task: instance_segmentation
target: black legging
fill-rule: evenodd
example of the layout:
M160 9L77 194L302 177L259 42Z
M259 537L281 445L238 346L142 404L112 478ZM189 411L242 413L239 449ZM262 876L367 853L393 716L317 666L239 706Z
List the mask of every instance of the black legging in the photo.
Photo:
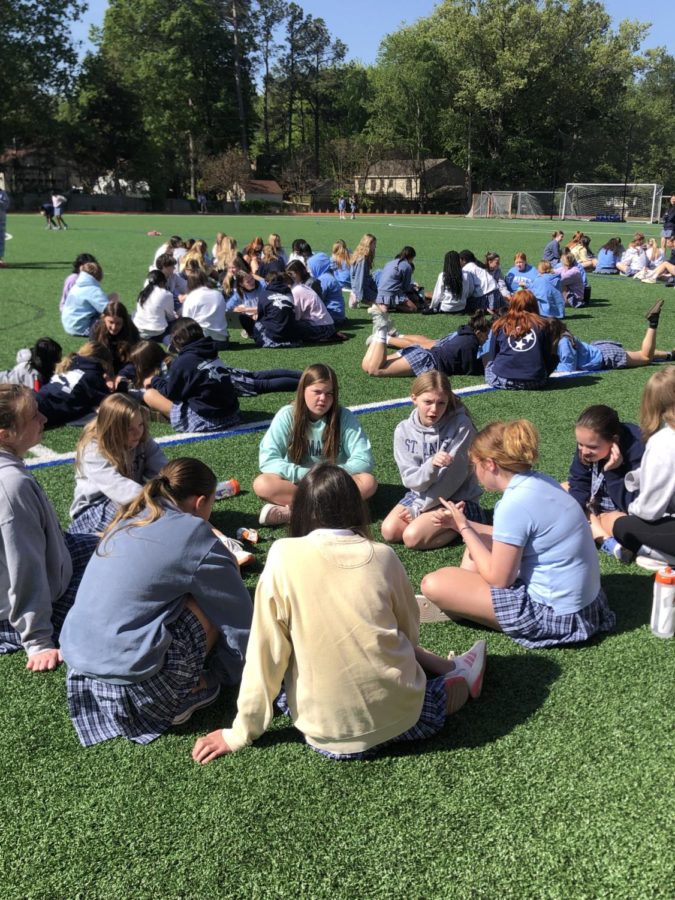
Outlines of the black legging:
M633 515L617 518L613 527L613 535L618 542L632 552L636 554L642 545L675 557L675 517L666 517L652 521L647 521Z

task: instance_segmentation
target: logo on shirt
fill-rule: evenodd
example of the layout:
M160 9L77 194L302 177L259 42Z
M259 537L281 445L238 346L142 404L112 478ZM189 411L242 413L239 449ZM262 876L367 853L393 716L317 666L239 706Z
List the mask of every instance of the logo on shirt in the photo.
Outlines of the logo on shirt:
M508 337L508 347L515 352L528 352L537 344L537 337L534 331L531 330L519 337L511 336Z
M201 371L206 371L209 379L220 382L228 378L228 371L219 359L217 360L210 360L200 363L196 368Z

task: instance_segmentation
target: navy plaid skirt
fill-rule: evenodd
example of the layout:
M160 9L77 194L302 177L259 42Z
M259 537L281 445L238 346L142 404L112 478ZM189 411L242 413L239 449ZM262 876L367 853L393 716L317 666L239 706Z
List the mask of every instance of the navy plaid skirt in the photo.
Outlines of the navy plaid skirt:
M117 737L124 737L140 744L148 744L169 729L175 716L191 691L197 684L204 666L206 651L206 637L200 621L190 610L184 609L174 624L168 627L174 637L167 651L163 667L158 673L142 682L131 684L113 684L68 670L67 679L67 697L69 714L82 746L90 746Z
M186 401L180 404L173 404L170 413L170 422L175 431L183 433L220 431L238 424L240 420L239 412L216 419L206 419L194 411Z
M621 369L627 367L627 352L620 343L607 340L597 340L590 343L599 349L602 355L602 364L604 369Z
M493 363L491 362L486 365L485 372L485 379L488 384L494 388L506 390L540 390L545 387L548 379L547 377L539 380L525 380L504 378L494 373L493 368Z
M91 534L100 535L112 521L119 508L117 504L109 498L105 497L101 500L82 510L72 521L67 531L70 534Z
M73 572L70 582L64 594L53 603L51 620L53 629L53 642L57 644L61 629L67 613L72 605L87 564L98 543L98 536L90 534L75 535L65 532L64 538L71 557ZM22 642L19 633L11 625L8 619L0 620L0 654L12 652L22 649Z
M539 649L569 645L586 641L599 632L609 632L615 627L616 617L609 607L605 593L602 589L594 600L584 608L575 613L558 614L550 607L530 598L525 584L518 580L511 587L503 588L491 587L491 594L495 615L503 632L519 644L530 649Z
M414 345L399 349L399 354L407 361L416 376L437 368L437 363L430 351L418 345Z
M434 736L442 729L446 718L447 696L445 689L445 675L427 681L421 713L417 723L401 734L365 751L341 754L332 752L307 744L312 750L330 759L342 761L368 759L382 749L394 743L413 741L426 739ZM289 709L284 688L274 702L283 714L289 715Z

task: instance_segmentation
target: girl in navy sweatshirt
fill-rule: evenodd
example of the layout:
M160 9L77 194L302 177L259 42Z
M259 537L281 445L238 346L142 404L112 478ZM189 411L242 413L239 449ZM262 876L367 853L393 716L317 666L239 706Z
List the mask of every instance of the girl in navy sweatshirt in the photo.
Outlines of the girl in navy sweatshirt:
M113 388L113 367L111 354L107 347L97 341L90 341L83 345L76 353L70 354L63 359L51 381L40 389L37 394L37 401L40 412L46 419L46 428L58 427L78 420L93 413L104 398L110 394Z
M144 401L150 408L160 412L169 419L174 430L181 432L201 432L218 431L237 424L240 420L239 405L236 392L227 369L219 357L215 342L210 338L204 336L201 327L192 319L182 318L172 333L172 347L179 352L166 374L152 377L149 389L145 390Z

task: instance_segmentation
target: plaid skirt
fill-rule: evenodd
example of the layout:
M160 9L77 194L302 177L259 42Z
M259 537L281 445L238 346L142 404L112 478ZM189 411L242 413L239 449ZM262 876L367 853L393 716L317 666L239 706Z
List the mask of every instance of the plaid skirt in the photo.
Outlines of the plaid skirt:
M70 535L77 534L100 534L111 523L119 508L115 502L106 497L86 508L73 519L67 531Z
M173 639L167 651L163 667L158 673L142 682L130 684L115 684L84 675L69 669L67 677L67 698L70 717L82 746L90 746L117 737L124 737L140 744L148 744L169 729L175 716L191 691L197 684L204 666L206 651L206 637L200 622L190 610L184 609L176 621L169 626Z
M602 355L602 369L621 369L627 367L627 352L620 343L607 340L597 340L590 343L599 349Z
M478 502L472 501L464 501L464 515L471 521L484 524L490 524L490 519L487 512L482 508ZM408 491L398 503L407 509L414 510L416 505L419 504L422 499L419 494L413 491ZM423 512L428 512L439 507L440 503L435 506L431 506L420 511L418 506L417 516ZM455 498L455 502L459 502L462 498Z
M447 696L445 689L445 676L440 676L427 681L422 708L418 721L410 728L401 734L365 751L341 754L318 748L307 742L308 746L314 751L327 758L340 761L368 759L384 748L392 744L426 739L434 736L443 728L446 718ZM274 702L283 713L289 715L289 710L285 692L283 688Z
M66 532L64 538L71 557L73 572L71 579L65 592L53 603L51 617L54 643L58 645L58 640L66 615L73 603L83 575L87 565L98 543L98 536L91 534L78 534L74 535ZM0 654L10 653L22 649L22 641L19 632L6 620L0 620Z
M219 431L240 423L240 416L239 412L216 419L206 419L192 409L186 401L180 404L173 404L170 413L170 422L175 431L184 433L199 432L208 432Z
M419 345L412 345L412 346L401 348L398 352L408 363L416 376L437 368L437 364L432 353Z
M492 601L496 617L503 632L519 644L530 649L538 649L563 646L584 642L600 632L609 632L615 627L616 617L609 607L605 592L601 589L596 598L584 608L575 613L558 614L550 607L530 598L525 584L518 579L510 588L491 588Z
M525 380L504 378L494 373L493 368L493 363L491 362L486 365L485 372L485 379L488 384L494 388L505 390L540 390L544 388L548 380L547 377L537 380Z

